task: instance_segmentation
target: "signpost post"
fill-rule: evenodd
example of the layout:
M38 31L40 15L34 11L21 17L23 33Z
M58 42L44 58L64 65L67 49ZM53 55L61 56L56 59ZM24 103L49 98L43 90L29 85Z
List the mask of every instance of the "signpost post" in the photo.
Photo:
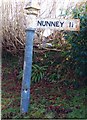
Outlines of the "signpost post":
M37 1L35 0L30 0L29 4L27 5L25 9L27 10L27 22L26 37L25 55L24 62L24 66L23 79L22 83L21 96L21 105L20 109L22 114L24 114L28 112L28 108L30 100L30 85L31 77L32 61L32 55L33 45L33 41L35 30L35 28L50 29L64 30L75 31L79 31L80 28L79 27L80 20L78 19L69 19L71 20L63 19L36 19L36 18L38 14L38 10L40 9L38 3L34 1Z
M27 22L26 37L26 42L25 51L24 66L23 79L22 83L21 96L21 105L20 110L22 114L24 114L28 112L28 108L30 100L30 82L31 76L32 60L32 55L33 45L33 41L36 25L36 16L38 15L39 5L35 2L34 2L31 0L30 1L28 5L27 5L25 9L27 10L27 16L28 14Z

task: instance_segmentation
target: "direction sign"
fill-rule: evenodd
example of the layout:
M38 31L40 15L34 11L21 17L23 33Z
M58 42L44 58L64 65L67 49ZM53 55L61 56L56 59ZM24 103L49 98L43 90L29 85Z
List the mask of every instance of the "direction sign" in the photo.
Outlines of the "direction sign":
M37 19L37 27L35 28L39 28L46 29L46 28L53 29L62 30L75 31L79 31L80 29L80 20L78 19L51 19L47 18L49 19Z

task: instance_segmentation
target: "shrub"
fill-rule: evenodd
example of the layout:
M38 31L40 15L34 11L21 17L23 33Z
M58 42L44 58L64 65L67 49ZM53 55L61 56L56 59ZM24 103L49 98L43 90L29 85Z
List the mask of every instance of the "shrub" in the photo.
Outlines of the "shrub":
M76 8L73 10L73 17L76 18L80 19L80 31L76 32L67 32L67 34L65 36L66 39L71 46L71 47L67 52L66 56L70 61L67 63L71 66L70 67L74 69L77 75L84 77L86 76L87 72L87 34L86 36L87 32L87 13L86 15L87 9L87 1L86 3L81 6L82 7Z
M43 77L46 70L46 66L43 66L41 67L35 64L32 66L32 82L35 82L33 83L40 81Z
M15 1L13 2L9 0L5 2L3 0L2 5L2 31L3 35L2 46L4 50L10 52L12 54L17 54L17 53L21 54L24 49L25 41L25 31L26 23L25 25L26 18L24 12L24 2L19 1L21 2Z

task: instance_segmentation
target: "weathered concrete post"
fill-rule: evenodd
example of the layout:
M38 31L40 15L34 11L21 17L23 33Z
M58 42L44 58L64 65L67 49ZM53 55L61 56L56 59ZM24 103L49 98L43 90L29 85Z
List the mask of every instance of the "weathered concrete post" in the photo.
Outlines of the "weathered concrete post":
M22 114L24 114L28 112L28 109L30 101L30 83L31 79L32 63L32 55L33 45L33 41L36 25L36 18L38 14L39 6L37 2L35 1L37 0L29 0L31 1L27 4L25 9L27 10L27 23L26 34L26 38L25 53L24 64L23 79L22 83L21 96L21 103L20 110Z

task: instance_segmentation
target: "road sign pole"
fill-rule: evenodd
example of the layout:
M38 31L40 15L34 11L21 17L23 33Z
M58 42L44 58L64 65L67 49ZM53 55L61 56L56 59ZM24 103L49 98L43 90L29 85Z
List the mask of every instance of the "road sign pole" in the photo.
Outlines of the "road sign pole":
M33 43L34 34L35 30L33 29L27 29L26 32L26 43L25 52L24 67L23 79L22 83L21 98L21 112L23 113L27 113L28 112L28 108L30 99L30 83L31 79L30 81L31 77L31 73L32 61L32 57Z
M30 101L30 87L31 79L32 63L32 55L33 45L33 41L35 30L35 25L36 27L35 23L36 25L35 19L37 15L39 9L37 4L35 2L31 2L31 0L25 9L29 10L28 11L27 13L29 17L28 16L27 22L26 37L26 42L25 51L24 66L23 79L22 83L21 96L21 103L20 110L22 114L24 114L28 112L28 109Z

